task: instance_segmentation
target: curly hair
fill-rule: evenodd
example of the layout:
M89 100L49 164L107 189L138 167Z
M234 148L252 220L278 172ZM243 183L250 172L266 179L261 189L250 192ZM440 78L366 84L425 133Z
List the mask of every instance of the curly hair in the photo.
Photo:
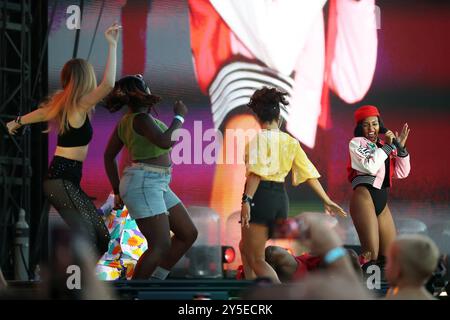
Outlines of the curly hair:
M103 99L104 105L110 112L115 112L121 109L125 104L132 110L136 110L145 106L149 108L149 110L154 107L157 103L161 101L160 97L147 92L148 87L143 79L141 75L135 75L131 76L127 76L117 81L116 82L114 88L109 95Z
M279 118L280 114L280 104L285 106L290 103L286 100L287 93L282 91L275 88L264 87L260 89L255 91L250 99L250 102L246 105L256 114L260 121L265 122L271 122L274 120Z

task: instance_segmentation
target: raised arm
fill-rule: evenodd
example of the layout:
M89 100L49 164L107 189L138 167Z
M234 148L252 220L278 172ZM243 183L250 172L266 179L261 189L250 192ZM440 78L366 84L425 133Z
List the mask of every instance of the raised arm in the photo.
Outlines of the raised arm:
M80 103L81 108L85 109L86 112L90 111L93 107L107 95L114 87L116 75L116 58L117 44L119 36L119 29L122 27L115 23L110 27L106 30L105 34L108 44L108 56L103 79L99 86L92 91L81 98Z
M346 250L342 247L343 243L334 229L328 225L321 215L313 214L302 214L300 217L303 223L305 230L305 237L301 240L303 244L310 248L314 254L322 257L324 261L324 265L331 273L344 275L357 284L359 281Z
M136 132L141 135L145 137L152 143L163 149L167 149L173 146L177 142L172 139L172 135L175 130L181 128L184 118L187 113L187 108L182 101L176 101L174 106L174 110L175 116L169 128L165 132L160 128L153 118L143 113L136 115L133 122L133 127Z

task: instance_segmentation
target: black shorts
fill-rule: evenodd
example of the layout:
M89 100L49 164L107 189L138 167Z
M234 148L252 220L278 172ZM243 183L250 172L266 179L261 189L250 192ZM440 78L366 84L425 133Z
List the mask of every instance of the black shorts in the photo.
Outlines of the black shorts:
M59 156L55 155L52 160L49 167L47 175L47 179L59 179L68 180L72 182L79 187L81 180L82 176L83 162L75 160L69 159Z
M388 195L388 189L386 188L377 189L371 185L367 184L360 184L356 186L364 186L369 192L371 196L373 204L374 204L376 216L379 216L387 205Z
M277 220L286 219L288 215L289 205L288 197L283 183L268 181L260 181L259 185L253 197L253 205L251 206L250 223L261 224L266 225L269 229L268 237L271 237L273 233L273 229Z

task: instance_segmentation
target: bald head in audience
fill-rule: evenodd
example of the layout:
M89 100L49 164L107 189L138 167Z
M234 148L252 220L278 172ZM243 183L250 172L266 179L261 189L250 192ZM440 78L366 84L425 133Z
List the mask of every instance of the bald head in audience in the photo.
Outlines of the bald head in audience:
M433 299L433 296L427 292L424 286L427 280L431 277L437 266L439 257L439 251L433 240L426 236L420 235L400 235L391 246L387 257L386 276L392 289L391 294L388 298L399 299Z

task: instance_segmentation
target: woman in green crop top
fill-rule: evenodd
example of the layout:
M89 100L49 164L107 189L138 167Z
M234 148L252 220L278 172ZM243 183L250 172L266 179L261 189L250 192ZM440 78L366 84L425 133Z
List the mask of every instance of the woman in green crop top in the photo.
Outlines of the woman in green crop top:
M176 143L171 140L172 133L182 125L187 108L181 101L177 101L174 106L174 119L169 127L148 113L155 104L161 100L158 96L152 95L141 75L125 77L116 82L114 89L110 95L105 99L106 106L112 113L127 105L129 112L122 117L112 134L104 154L104 162L106 171L115 195L115 208L122 208L125 203L131 217L136 220L140 230L147 239L150 250L146 251L139 260L134 271L133 279L166 278L170 270L192 245L197 237L197 231L186 209L180 200L170 188L171 172L170 148ZM115 158L125 145L132 160L132 164L125 169L120 180ZM170 230L174 235L170 237Z

